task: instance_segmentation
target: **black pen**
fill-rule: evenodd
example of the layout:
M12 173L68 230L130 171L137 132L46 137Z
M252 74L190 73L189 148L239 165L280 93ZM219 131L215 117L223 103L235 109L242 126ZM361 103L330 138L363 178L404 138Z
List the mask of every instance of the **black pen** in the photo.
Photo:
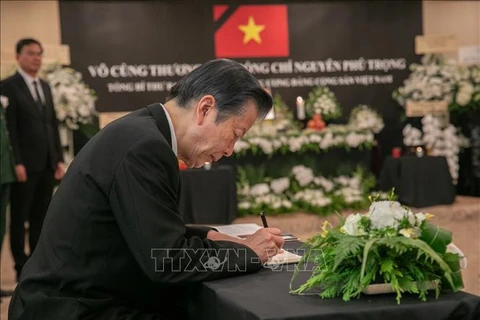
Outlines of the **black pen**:
M264 211L261 211L260 215L261 217L264 228L268 228L268 226L265 214L264 215Z

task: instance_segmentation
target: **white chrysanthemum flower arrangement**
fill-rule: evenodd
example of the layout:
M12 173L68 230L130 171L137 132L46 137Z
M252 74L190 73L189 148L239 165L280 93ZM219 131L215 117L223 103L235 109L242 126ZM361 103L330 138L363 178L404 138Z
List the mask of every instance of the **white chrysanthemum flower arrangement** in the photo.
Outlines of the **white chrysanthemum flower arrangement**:
M328 87L318 86L311 91L305 105L307 114L311 117L315 114L319 114L322 115L323 119L328 120L339 118L341 115L341 110L338 102L335 95Z
M441 101L446 100L449 105L453 100L453 93L458 77L458 69L454 61L446 60L441 56L435 55L425 55L422 59L420 64L412 64L410 67L411 73L408 79L405 80L403 85L393 92L393 97L401 106L405 107L407 100L420 101Z
M363 130L370 130L375 133L379 133L384 127L384 122L381 116L377 112L367 105L359 105L352 109L350 115L349 124L354 127Z
M59 122L72 130L77 130L82 125L88 124L92 122L97 113L95 107L96 96L93 90L87 86L82 79L82 75L74 69L55 64L47 66L43 71L46 81L50 84L56 112Z
M273 136L264 135L262 136L248 135L237 141L234 148L235 154L239 158L247 153L271 155L277 153L293 152L298 153L302 153L311 150L325 151L331 148L370 148L375 144L373 131L357 128L350 125L332 125L321 132L305 132L289 133Z
M324 214L343 209L357 209L364 208L368 191L371 187L371 176L360 169L353 172L351 176L344 175L333 178L328 178L321 176L315 176L312 169L303 165L294 166L288 176L273 179L268 177L257 180L258 182L251 185L244 170L239 170L239 181L237 185L239 215L246 215L262 211L268 212L272 214L300 211Z
M461 112L471 110L480 110L480 66L476 65L468 66L459 66L452 60L447 60L441 55L430 54L424 56L420 64L413 64L409 67L412 72L409 77L402 86L393 92L393 97L401 106L405 107L408 100L417 101L446 101L450 111L457 111Z
M480 65L473 65L471 66L463 66L459 67L458 75L457 78L458 82L456 85L454 94L455 97L449 107L450 111L455 111L462 112L470 110L480 110Z

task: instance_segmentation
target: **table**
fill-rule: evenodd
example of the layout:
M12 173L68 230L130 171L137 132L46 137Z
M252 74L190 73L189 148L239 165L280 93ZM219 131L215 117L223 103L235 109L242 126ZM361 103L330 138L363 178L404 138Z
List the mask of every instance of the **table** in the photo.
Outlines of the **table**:
M359 298L346 302L340 299L322 299L317 296L300 296L288 294L290 281L293 272L284 269L280 270L263 269L257 273L199 284L197 289L191 291L189 297L190 303L188 310L190 319L253 320L267 319L272 320L298 319L307 320L358 320L362 319L375 320L430 320L476 320L480 319L480 297L463 292L451 293L443 293L436 301L433 295L428 295L428 302L422 302L416 296L405 294L402 298L401 304L397 306L394 294L370 296L363 295ZM299 275L299 283L305 281L309 275L308 271ZM284 248L290 248L296 243L288 243Z
M181 215L186 223L203 224L229 224L237 217L236 173L231 166L217 166L207 170L203 168L180 170L181 190L179 209Z
M453 204L455 196L455 190L446 159L443 157L427 156L423 157L409 156L404 156L399 158L387 157L382 168L378 184L379 189L385 191L390 191L393 186L399 201L403 204L415 207L424 207L443 204Z

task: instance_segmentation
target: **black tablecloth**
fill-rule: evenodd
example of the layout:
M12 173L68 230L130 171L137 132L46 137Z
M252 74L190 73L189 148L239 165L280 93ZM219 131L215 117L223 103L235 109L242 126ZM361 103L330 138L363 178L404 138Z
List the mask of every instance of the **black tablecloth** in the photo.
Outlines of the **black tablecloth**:
M386 157L378 182L378 189L388 191L395 186L395 192L398 196L401 203L415 207L424 207L443 204L450 204L454 202L455 194L455 189L449 171L448 165L444 157L438 157L428 156L424 157L408 156L398 158Z
M198 169L189 169L180 171L181 185L181 196L179 209L185 223L206 224L229 224L237 217L236 173L231 166L218 166L207 170L202 168Z
M264 269L257 273L221 280L203 283L191 292L189 310L190 319L229 320L257 320L261 319L278 320L282 319L351 320L480 320L480 297L463 292L451 293L442 293L437 301L433 294L429 295L427 302L423 302L415 296L406 294L402 297L401 304L397 305L394 294L389 294L370 296L363 295L359 298L346 302L339 298L333 299L322 299L317 296L300 296L288 294L289 285L293 272L285 270L276 270ZM299 274L298 283L303 283L309 276L308 272Z

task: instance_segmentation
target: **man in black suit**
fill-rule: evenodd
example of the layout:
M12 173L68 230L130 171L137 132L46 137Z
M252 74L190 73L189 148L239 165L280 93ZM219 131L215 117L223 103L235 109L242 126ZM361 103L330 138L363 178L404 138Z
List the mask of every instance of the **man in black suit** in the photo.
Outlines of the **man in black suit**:
M263 118L272 107L272 99L261 87L258 82L242 65L230 60L213 60L202 65L180 80L172 89L165 104L156 103L134 112L108 125L89 141L74 159L51 203L37 249L26 265L11 302L9 313L10 319L161 319L166 318L181 319L184 290L193 283L257 271L270 255L276 254L283 244L279 229L264 228L245 240L235 239L209 228L185 226L178 209L180 184L178 158L193 168L232 154L235 142L248 131L257 118Z
M25 251L25 232L24 221L29 221L29 245L30 253L34 251L38 241L47 209L51 200L55 179L60 180L64 175L63 159L58 129L58 123L54 108L52 95L49 84L37 77L41 66L43 49L40 43L34 39L21 39L16 46L16 56L19 67L17 72L12 76L4 80L1 93L9 98L9 106L7 110L7 124L9 131L15 159L15 173L17 181L13 185L11 195L11 217L10 236L11 248L17 274L17 281L28 257Z

